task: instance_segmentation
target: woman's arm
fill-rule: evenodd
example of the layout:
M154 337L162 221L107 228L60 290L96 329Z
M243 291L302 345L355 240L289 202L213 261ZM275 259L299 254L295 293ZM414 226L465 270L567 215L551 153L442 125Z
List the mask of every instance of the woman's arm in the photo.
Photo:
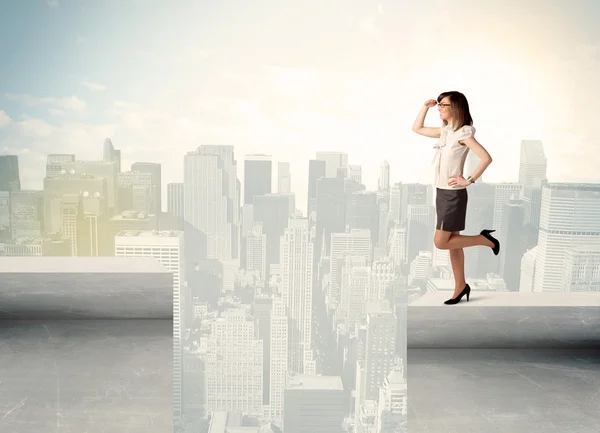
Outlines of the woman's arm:
M475 181L481 176L492 162L492 158L485 148L472 136L461 141L474 152L477 157L479 157L480 161L474 172L470 174L471 178Z
M441 127L424 127L424 121L429 108L435 106L438 102L434 100L427 100L421 109L413 125L412 130L417 133L424 136L432 138L440 138Z

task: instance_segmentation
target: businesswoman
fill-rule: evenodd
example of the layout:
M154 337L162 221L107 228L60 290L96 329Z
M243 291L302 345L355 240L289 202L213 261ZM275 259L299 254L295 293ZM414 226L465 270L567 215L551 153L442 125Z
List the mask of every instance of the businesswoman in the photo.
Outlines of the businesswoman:
M434 185L436 189L436 209L437 219L434 243L438 249L449 250L450 258L455 281L454 296L444 304L457 304L465 295L468 302L471 290L465 279L464 260L464 248L476 246L488 246L497 256L500 249L499 241L491 235L495 230L482 230L479 235L469 236L459 234L465 229L468 194L466 188L477 180L492 162L492 158L486 150L474 137L475 130L466 97L461 92L451 91L440 94L436 100L431 99L424 103L413 125L413 131L424 136L439 139L435 146L436 152L433 162L434 168ZM462 176L468 151L472 151L481 159L478 168L466 178ZM424 127L424 121L428 110L437 105L442 123L442 127Z

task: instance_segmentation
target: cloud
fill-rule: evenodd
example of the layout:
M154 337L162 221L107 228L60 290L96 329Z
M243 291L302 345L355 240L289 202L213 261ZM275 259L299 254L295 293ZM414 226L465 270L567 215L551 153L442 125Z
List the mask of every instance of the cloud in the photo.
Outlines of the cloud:
M59 1L57 0L47 0L47 5L51 7L58 7L59 5Z
M22 95L6 94L6 97L11 100L20 102L26 105L31 106L48 105L52 108L66 111L77 112L85 111L86 107L86 102L75 96L64 97L60 98L52 97L36 97L26 94Z
M79 83L83 86L93 91L103 91L107 89L107 87L101 84L100 84L93 82L87 81L83 81L85 82Z
M8 115L7 113L2 110L0 110L0 128L2 128L10 124L11 123L11 119Z

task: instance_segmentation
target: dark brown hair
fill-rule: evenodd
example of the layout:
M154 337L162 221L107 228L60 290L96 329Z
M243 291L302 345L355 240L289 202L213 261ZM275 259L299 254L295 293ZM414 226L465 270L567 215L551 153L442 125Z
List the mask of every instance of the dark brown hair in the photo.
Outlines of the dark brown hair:
M470 113L468 101L464 94L457 91L448 91L440 94L436 100L439 104L443 98L448 97L451 103L452 117L454 123L453 127L456 131L466 125L473 126L473 120ZM448 124L445 119L443 122L444 126Z

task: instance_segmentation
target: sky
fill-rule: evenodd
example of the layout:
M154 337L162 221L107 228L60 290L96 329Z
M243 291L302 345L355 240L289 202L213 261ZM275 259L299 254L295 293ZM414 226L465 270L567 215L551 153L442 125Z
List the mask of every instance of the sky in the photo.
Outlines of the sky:
M473 0L372 1L366 0L306 0L299 2L224 0L216 1L96 0L0 0L0 154L18 154L23 188L42 188L46 156L50 153L75 153L79 159L101 159L103 139L109 137L121 152L125 171L135 161L162 162L164 183L183 181L183 155L203 144L234 144L242 181L245 154L264 153L291 163L292 186L301 210L306 200L308 163L318 149L348 152L350 164L362 165L364 183L375 189L381 163L388 159L393 181L432 182L433 140L414 134L410 128L423 102L447 90L459 90L469 98L477 138L495 160L483 176L490 182L517 181L520 140L543 139L547 157L549 181L600 181L596 164L600 150L597 122L600 117L600 34L595 24L600 18L600 4L592 0L544 0L485 2ZM427 117L426 125L439 126L436 108Z

